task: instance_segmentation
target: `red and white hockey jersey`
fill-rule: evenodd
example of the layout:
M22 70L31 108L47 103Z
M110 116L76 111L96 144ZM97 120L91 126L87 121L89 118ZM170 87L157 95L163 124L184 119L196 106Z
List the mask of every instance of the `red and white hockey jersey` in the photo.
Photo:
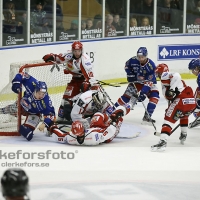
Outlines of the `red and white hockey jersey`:
M98 110L97 109L94 103L92 98L92 94L98 92L95 90L90 90L81 94L76 102L73 107L72 112L71 110L71 115L72 121L80 120L83 119L83 116L87 116L92 115L97 112L99 112L104 113L106 110L110 105L109 105L106 100L102 106L102 109Z
M82 53L81 57L79 59L75 59L74 60L72 51L68 51L67 53L57 55L56 58L56 62L59 63L64 63L66 64L66 68L64 71L65 74L72 74L74 78L75 77L79 78L83 76L85 76L84 77L86 81L90 81L90 83L95 82L96 84L96 80L94 78L93 67L90 58L86 53Z

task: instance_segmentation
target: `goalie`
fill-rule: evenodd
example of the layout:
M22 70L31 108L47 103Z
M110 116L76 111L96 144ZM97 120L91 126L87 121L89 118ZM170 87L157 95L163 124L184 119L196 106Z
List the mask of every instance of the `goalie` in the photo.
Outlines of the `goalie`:
M160 140L158 144L154 145L151 147L152 151L164 151L167 145L167 140L168 138L171 134L172 128L176 121L180 119L180 123L181 133L179 139L182 144L183 144L186 139L187 135L188 123L188 118L191 113L192 113L196 106L195 98L194 97L192 88L189 85L188 87L182 79L181 81L181 77L179 73L173 73L169 72L168 66L165 64L159 64L156 68L155 72L156 72L157 77L159 77L161 81L163 95L168 101L168 107L165 111L165 113L164 122L162 126Z
M35 129L38 125L41 119L42 114L44 116L44 120L42 124L40 124L38 129L43 132L45 127L48 129L51 125L53 125L55 118L55 112L50 98L48 95L47 90L47 86L45 82L38 81L27 73L21 72L23 73L18 73L12 81L12 91L18 94L22 91L22 84L25 88L25 91L23 96L21 100L20 99L21 110L21 114L25 116L26 116L25 122L19 127L19 133L23 136L29 141L33 138L33 133ZM18 106L16 102L12 104L0 109L1 114L6 114L17 115L17 112Z
M64 69L64 73L66 74L70 74L72 75L72 79L70 83L69 82L64 93L62 101L58 111L58 116L57 120L61 121L65 119L71 122L71 118L70 114L72 109L72 105L73 103L71 99L80 93L80 88L84 88L85 91L89 89L89 87L97 83L94 77L93 70L93 69L90 58L87 54L83 52L83 46L81 42L79 41L75 41L72 45L72 49L66 53L62 54L48 54L43 57L44 62L49 62L53 61L57 63L66 63L66 69Z
M90 126L88 128L84 128L82 122L78 120L73 122L72 125L71 130L70 132L66 132L61 130L56 127L58 126L52 126L50 129L52 136L56 142L72 144L73 145L88 145L86 146L98 145L102 143L108 143L110 142L116 137L120 130L121 125L123 121L123 116L127 114L130 110L129 107L127 108L123 106L120 106L116 108L116 109L110 116L110 118L107 114L103 114L99 112L95 113L91 120Z

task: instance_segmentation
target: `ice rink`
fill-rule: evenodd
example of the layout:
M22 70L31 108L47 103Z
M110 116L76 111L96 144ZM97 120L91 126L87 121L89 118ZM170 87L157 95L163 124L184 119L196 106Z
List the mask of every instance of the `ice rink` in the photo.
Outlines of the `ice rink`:
M150 152L151 145L157 144L160 138L153 135L154 131L154 127L141 124L144 113L144 109L142 103L138 103L133 110L128 115L124 117L124 122L121 129L120 136L127 136L137 132L141 132L137 138L128 139L118 138L114 139L110 144L103 144L93 147L73 146L55 143L51 137L47 137L41 132L36 132L33 139L29 142L21 137L0 137L1 160L0 175L7 169L9 164L14 166L19 163L24 164L24 168L28 175L30 180L30 198L33 200L89 200L165 200L200 200L200 127L189 129L187 138L183 146L179 141L180 129L177 129L169 138L167 147L165 152ZM167 103L163 97L161 92L160 81L158 84L161 98L153 115L152 118L156 120L156 127L159 132L163 122L164 112L167 107ZM127 85L121 85L121 87L104 87L114 103L123 93ZM50 158L40 159L38 157L28 158L31 152L46 152L51 151ZM24 153L19 159L7 156L9 152L20 151ZM57 155L62 151L69 155L74 155L73 159L64 159ZM48 163L50 167L30 167L31 163ZM186 83L196 89L196 80L186 80ZM194 116L190 116L190 122L194 120ZM6 155L2 156L3 153L7 153Z

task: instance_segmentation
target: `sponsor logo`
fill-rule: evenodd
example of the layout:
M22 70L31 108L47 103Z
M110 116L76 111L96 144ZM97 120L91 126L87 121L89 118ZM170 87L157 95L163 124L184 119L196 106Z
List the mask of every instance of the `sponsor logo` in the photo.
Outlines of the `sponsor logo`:
M95 134L96 141L98 141L99 137L98 134Z
M186 99L182 99L182 101L184 105L187 104L195 104L195 99L193 98L184 98Z
M166 46L162 45L158 46L158 60L165 60L182 59L186 59L190 60L194 58L198 58L200 54L200 45L165 45Z

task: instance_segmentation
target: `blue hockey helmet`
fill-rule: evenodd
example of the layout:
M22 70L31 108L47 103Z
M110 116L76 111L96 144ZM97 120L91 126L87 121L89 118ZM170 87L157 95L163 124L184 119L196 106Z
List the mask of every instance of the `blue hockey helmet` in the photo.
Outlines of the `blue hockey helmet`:
M39 81L36 83L35 91L37 92L40 91L46 93L47 91L47 86L45 82Z
M192 59L188 65L189 70L193 70L197 68L199 71L200 69L200 59Z
M145 47L140 47L137 52L137 56L147 56L148 54L147 48Z

